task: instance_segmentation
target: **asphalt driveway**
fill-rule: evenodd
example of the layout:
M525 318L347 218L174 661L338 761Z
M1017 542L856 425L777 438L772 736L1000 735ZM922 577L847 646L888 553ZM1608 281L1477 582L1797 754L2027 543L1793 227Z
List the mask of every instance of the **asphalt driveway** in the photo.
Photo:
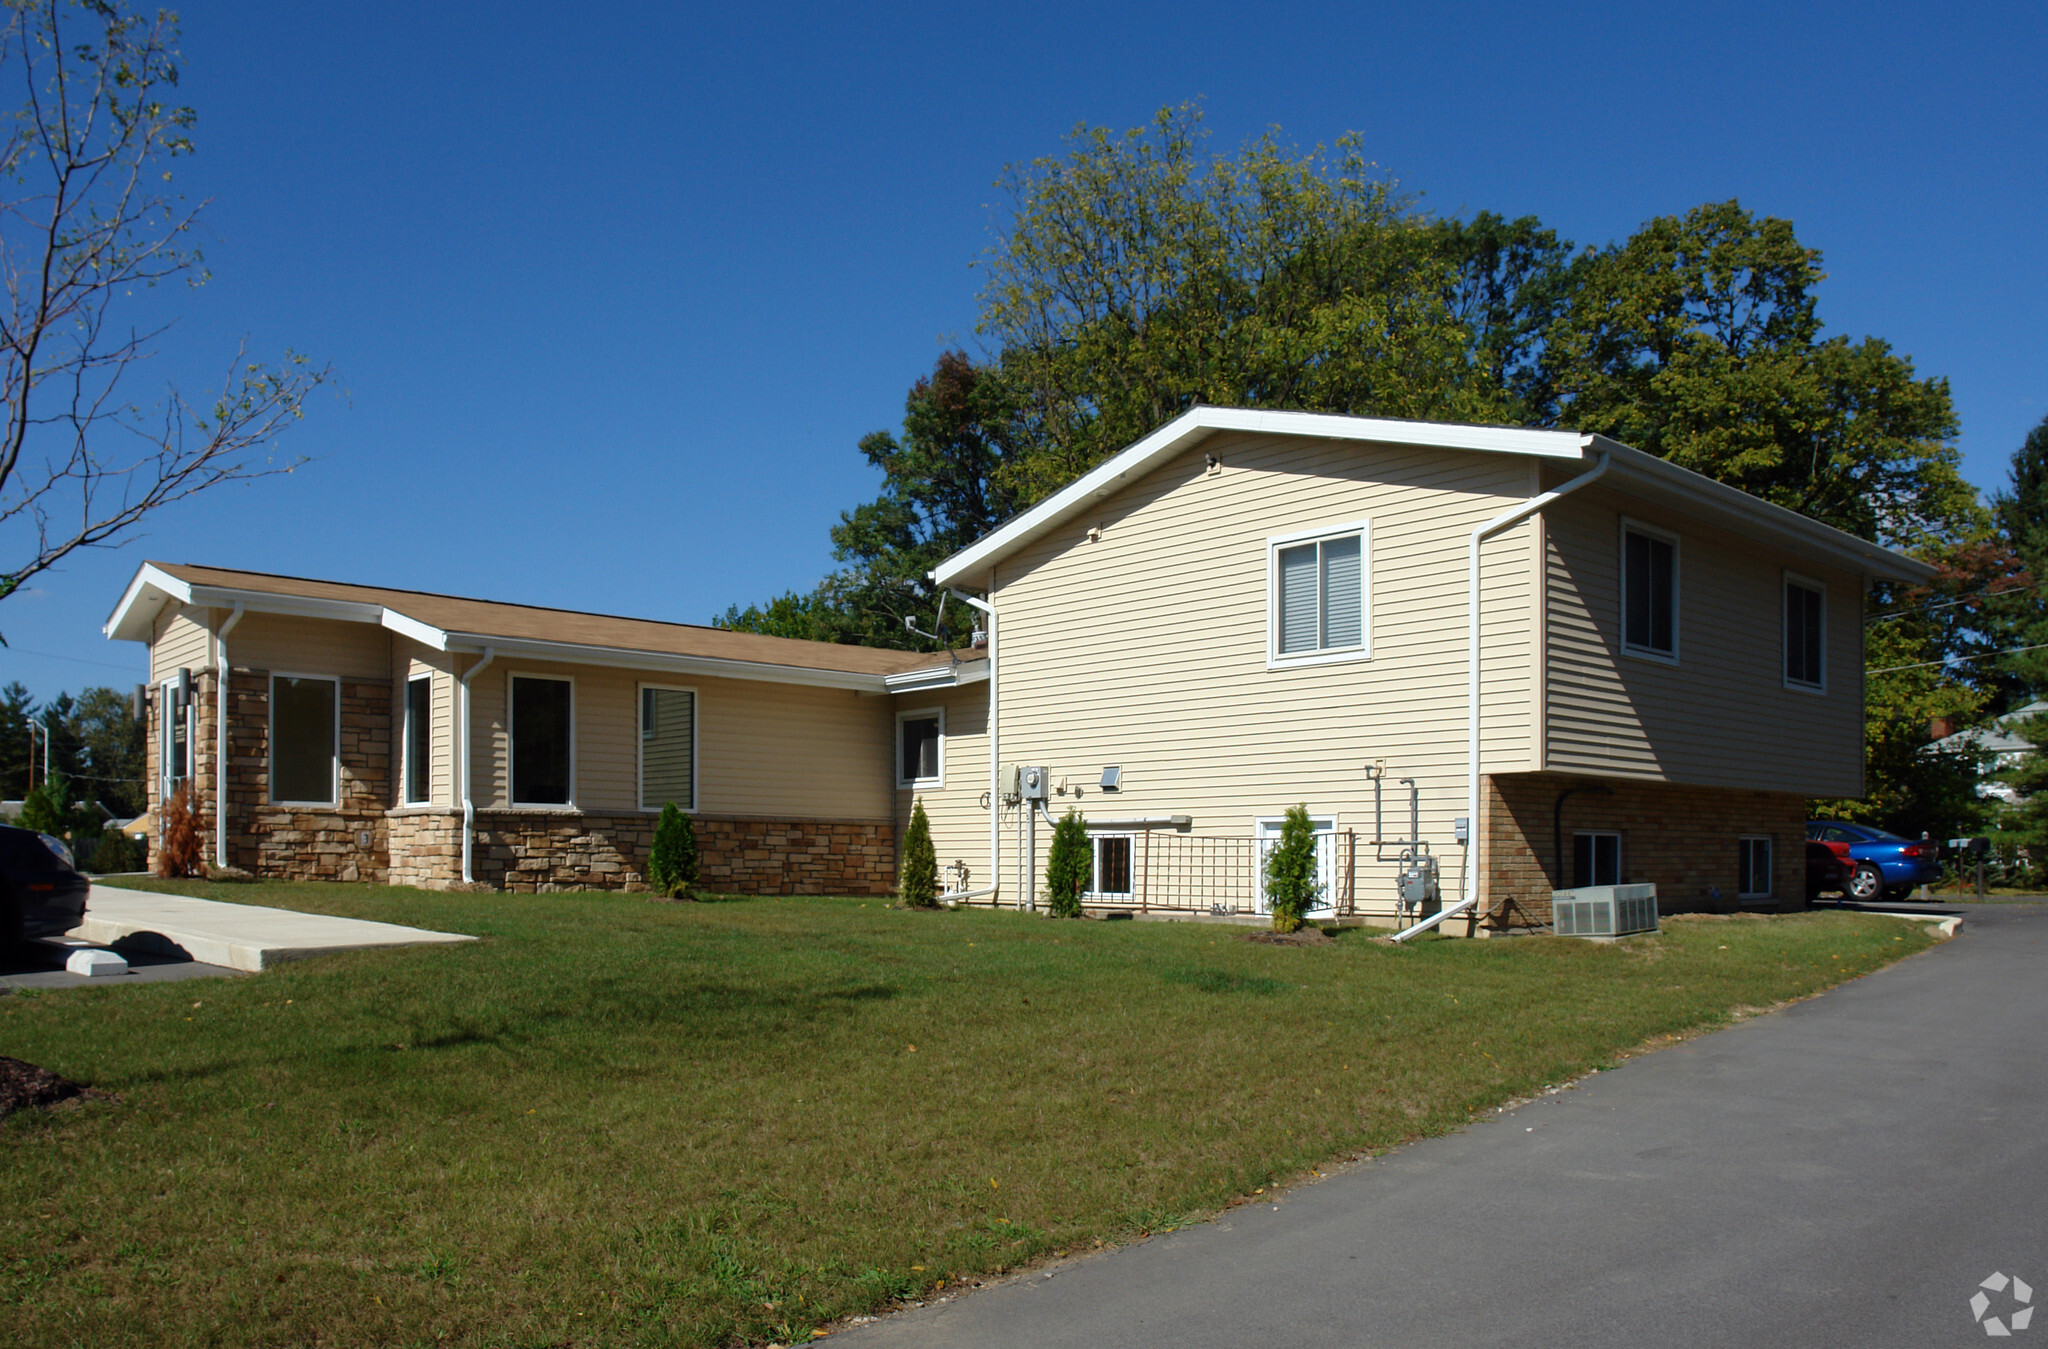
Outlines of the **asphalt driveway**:
M939 1346L1299 1346L1916 1346L1982 1343L1987 1334L1970 1301L1993 1273L2020 1277L2035 1305L2048 1299L2048 904L1969 907L1963 933L1943 946L1805 1003L1639 1060L1454 1136L1418 1144L1206 1225L856 1328L832 1338L852 1349ZM2021 1307L2011 1282L1985 1293L1984 1317L2008 1317ZM2048 1312L2011 1338L2048 1335Z

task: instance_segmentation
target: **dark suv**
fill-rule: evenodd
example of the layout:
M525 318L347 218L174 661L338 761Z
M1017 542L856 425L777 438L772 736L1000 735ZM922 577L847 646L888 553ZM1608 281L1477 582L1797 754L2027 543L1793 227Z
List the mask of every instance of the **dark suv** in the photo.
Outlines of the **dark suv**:
M0 947L11 947L28 937L58 935L78 926L84 917L89 880L75 869L67 847L60 839L12 826L0 826Z

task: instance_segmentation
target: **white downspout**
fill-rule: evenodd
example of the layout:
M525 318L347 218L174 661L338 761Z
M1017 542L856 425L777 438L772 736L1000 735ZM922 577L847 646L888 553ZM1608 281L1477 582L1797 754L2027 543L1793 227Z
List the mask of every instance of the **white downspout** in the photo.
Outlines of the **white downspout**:
M244 615L245 603L237 602L228 618L216 632L216 723L217 739L215 773L215 812L216 816L215 865L224 869L229 865L226 854L227 836L228 777L227 773L228 749L227 693L229 666L226 639Z
M996 612L991 603L979 600L956 589L948 588L953 596L986 616L988 660L989 814L990 845L989 886L965 892L951 897L958 899L990 897L992 906L997 903L1000 887L1000 823L1001 801L999 786L1000 763L998 622ZM991 595L994 578L991 572Z
M1481 545L1484 539L1517 523L1601 477L1609 469L1610 453L1602 451L1594 468L1545 493L1537 495L1473 528L1468 542L1468 694L1467 793L1468 849L1479 845L1481 760ZM1477 903L1475 868L1469 858L1461 869L1460 896L1457 902L1394 936L1393 940L1401 941L1471 908Z
M473 749L471 739L471 680L491 663L495 656L494 646L485 646L481 659L459 678L459 758L463 820L462 861L462 879L465 884L473 883L472 864L474 809L472 794Z

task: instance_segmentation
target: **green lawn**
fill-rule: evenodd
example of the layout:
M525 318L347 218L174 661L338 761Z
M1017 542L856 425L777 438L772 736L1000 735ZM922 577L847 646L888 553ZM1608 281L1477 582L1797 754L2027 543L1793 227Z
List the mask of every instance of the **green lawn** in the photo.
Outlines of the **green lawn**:
M1477 1110L1611 1062L1636 1046L1826 987L1929 945L1923 925L1853 912L1672 924L1662 936L1602 947L1566 939L1428 940L1397 950L1352 933L1320 949L1253 945L1214 925L1047 921L1003 912L907 913L852 899L770 899L677 906L612 895L442 895L391 887L188 884L183 891L475 933L481 944L330 956L252 977L0 996L0 1051L116 1092L121 1100L20 1113L0 1123L0 1321L19 1344L723 1344L805 1340L821 1322L1043 1253L1165 1229L1331 1158L1459 1127Z

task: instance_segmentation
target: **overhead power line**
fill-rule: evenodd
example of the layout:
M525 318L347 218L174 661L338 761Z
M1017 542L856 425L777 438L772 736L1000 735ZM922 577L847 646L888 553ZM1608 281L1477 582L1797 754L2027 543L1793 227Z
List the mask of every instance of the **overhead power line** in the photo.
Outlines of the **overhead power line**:
M2004 650L1889 667L1866 671L1866 675L1872 675L1939 666L2044 649L2048 649L2048 642L2017 647Z

